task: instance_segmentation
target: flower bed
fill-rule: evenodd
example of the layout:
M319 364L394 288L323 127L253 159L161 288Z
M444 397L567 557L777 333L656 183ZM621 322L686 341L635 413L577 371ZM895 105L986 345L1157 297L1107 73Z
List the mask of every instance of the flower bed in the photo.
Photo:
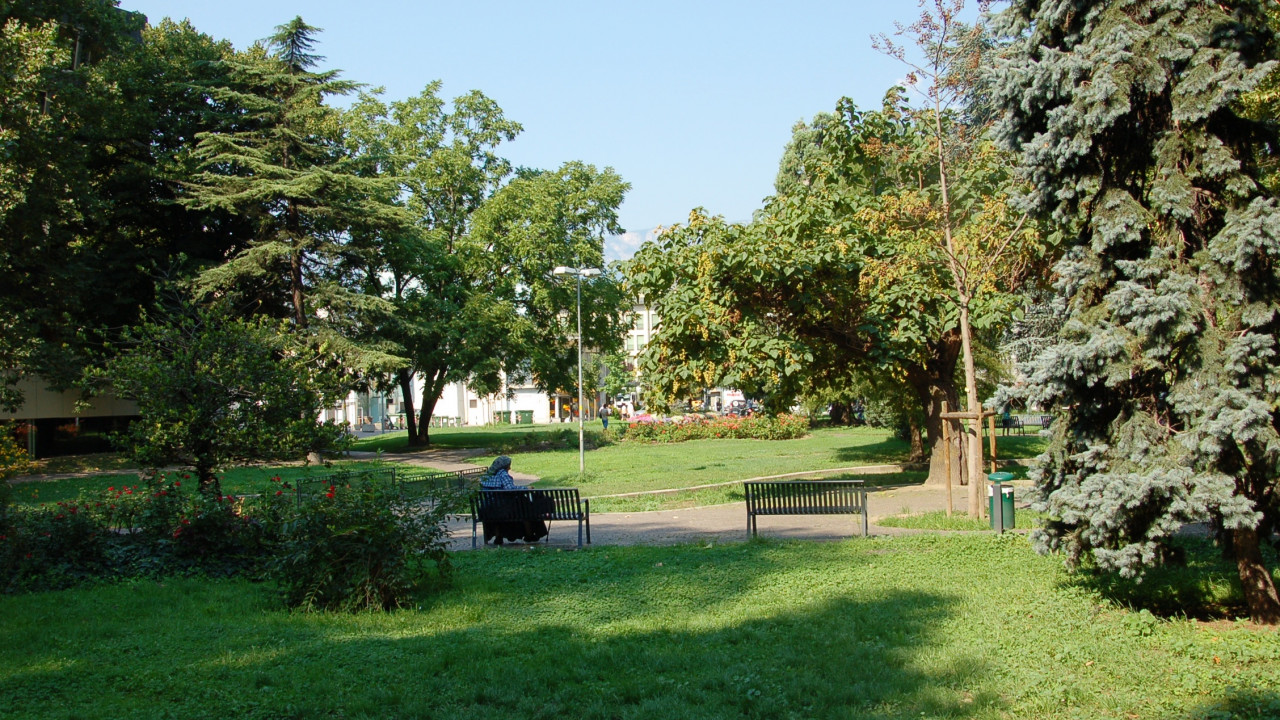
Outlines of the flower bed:
M780 440L796 439L805 436L809 430L809 421L807 417L785 414L771 417L762 415L746 417L686 418L678 422L633 422L626 427L624 439L630 441L662 443L683 442L689 440L718 438Z

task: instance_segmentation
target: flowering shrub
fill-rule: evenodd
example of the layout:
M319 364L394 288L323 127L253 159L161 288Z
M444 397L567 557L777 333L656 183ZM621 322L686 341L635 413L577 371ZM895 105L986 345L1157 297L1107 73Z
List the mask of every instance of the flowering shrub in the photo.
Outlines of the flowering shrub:
M631 424L625 431L625 439L631 441L668 443L699 439L724 438L780 440L801 438L809 432L809 421L807 417L785 414L772 417L766 416L703 418L687 419L680 422L656 422Z
M366 479L325 485L321 491L298 498L292 487L275 476L273 490L247 498L197 492L191 476L155 474L138 483L110 487L106 492L71 501L33 507L9 505L11 492L0 492L0 593L69 587L88 578L150 575L193 571L222 574L265 571L278 583L289 606L307 609L382 609L400 606L433 571L442 576L449 572L444 519L460 507L463 490L434 489L427 497L402 498L396 485Z
M288 508L293 499L287 494L266 496L285 520L286 529L270 562L269 575L277 582L288 606L305 610L343 610L390 609L407 603L413 590L429 578L433 569L442 577L448 576L447 534L444 524L447 514L457 511L457 498L410 499L402 497L395 486L368 480L358 480L348 483L327 485L319 492L306 496L292 513Z
M0 513L0 569L4 570L5 585L0 591L64 588L88 577L145 575L195 569L227 574L255 567L266 551L264 527L246 512L246 503L230 496L207 497L188 489L195 483L188 476L170 477L160 474L146 478L141 484L121 484L96 495L82 496L76 500L34 507L7 506Z
M44 507L28 511L10 508L3 514L4 522L0 526L0 577L3 581L0 591L7 592L32 589L55 589L72 586L86 578L102 574L108 566L107 541L106 533L93 516L77 503L60 502L52 507Z

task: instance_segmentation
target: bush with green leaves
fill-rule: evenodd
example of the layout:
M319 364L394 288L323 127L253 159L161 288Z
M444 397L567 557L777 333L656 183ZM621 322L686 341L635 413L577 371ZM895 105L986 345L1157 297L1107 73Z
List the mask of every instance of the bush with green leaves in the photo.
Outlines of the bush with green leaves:
M458 510L460 497L445 493L426 498L404 497L394 484L358 479L347 483L322 485L319 492L302 495L295 508L288 507L296 500L287 493L267 496L279 517L285 518L284 531L269 566L269 576L277 582L287 606L304 610L387 610L407 604L413 592L434 577L447 578L450 568L447 552L446 516Z
M223 495L211 496L197 492L191 477L154 474L135 484L112 485L103 492L49 505L8 507L0 516L0 569L4 569L4 584L0 591L41 590L68 587L90 578L114 578L196 571L224 575L257 571L270 549L269 542L274 525L262 522L261 499Z
M108 380L120 397L136 401L140 417L119 440L128 456L151 468L175 465L189 468L206 495L221 495L217 471L232 463L282 459L300 459L311 453L342 449L345 431L334 423L317 423L321 411L346 390L332 360L310 344L312 339L263 318L247 320L233 316L227 307L183 304L128 333L129 346L109 362L100 379Z

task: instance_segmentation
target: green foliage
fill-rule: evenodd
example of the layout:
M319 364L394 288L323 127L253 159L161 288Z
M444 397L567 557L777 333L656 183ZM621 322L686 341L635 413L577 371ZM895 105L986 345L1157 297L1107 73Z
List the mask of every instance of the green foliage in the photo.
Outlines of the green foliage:
M1067 14L1057 4L1022 0L1000 15L1000 26L1013 42L1011 55L999 66L994 97L1006 113L1001 128L1004 142L1022 152L1021 164L1032 187L1025 203L1046 217L1070 247L1055 269L1058 295L1068 315L1055 345L1041 353L1030 373L1030 398L1056 411L1051 443L1034 476L1049 523L1036 537L1039 549L1064 552L1073 565L1091 556L1101 568L1132 576L1169 556L1169 540L1185 522L1214 522L1237 560L1254 618L1280 623L1280 601L1257 545L1280 527L1280 374L1274 361L1280 329L1280 281L1274 267L1280 252L1280 209L1258 160L1273 153L1278 129L1273 118L1249 119L1239 103L1272 73L1278 45L1265 3L1090 2Z
M791 440L802 437L809 432L809 418L802 416L782 414L775 416L705 418L693 415L671 422L633 422L628 425L623 437L628 441L668 443L717 438L734 439Z
M602 389L609 401L619 396L632 391L637 385L634 373L628 369L627 357L622 352L615 352L601 356L599 362L600 368L605 372Z
M153 303L155 276L180 270L190 258L220 257L228 249L226 233L233 226L221 212L194 216L175 203L176 180L192 170L185 162L193 135L229 121L199 88L219 75L213 64L229 46L216 43L185 25L163 24L143 30L140 14L122 11L109 1L51 0L0 5L0 95L7 99L0 115L0 275L0 321L7 330L0 340L0 403L13 408L23 400L12 386L22 375L38 375L60 390L73 386L104 343L117 339L119 329L136 323L140 309Z
M0 426L0 482L6 481L10 478L24 473L30 465L25 448L20 445L14 433L15 428L13 424L8 422L2 422Z
M257 46L222 60L226 83L206 90L218 103L238 113L240 122L199 134L193 155L200 165L182 200L184 206L201 213L227 213L250 224L230 258L204 270L194 285L202 294L257 314L291 319L298 329L309 328L328 353L341 357L346 366L362 372L388 372L405 364L394 348L359 332L393 310L378 297L360 293L358 281L347 274L346 259L359 251L353 246L360 237L401 232L410 219L390 201L397 189L388 178L367 176L344 149L339 111L324 104L329 97L350 93L358 85L341 79L337 70L317 71L312 68L321 58L310 53L319 30L297 18L279 27L266 46Z
M306 453L338 450L344 436L340 426L316 421L322 408L329 406L343 385L314 350L276 329L266 319L248 320L229 318L221 309L184 306L162 319L142 326L130 335L130 346L110 362L103 374L121 397L136 400L140 417L120 439L129 455L147 467L158 468L175 463L192 469L205 492L220 495L215 472L229 463L286 458L302 458Z
M77 499L11 507L0 513L0 567L6 580L0 592L33 591L70 587L95 578L111 579L197 571L224 574L255 570L266 549L265 525L250 517L253 504L230 496L197 494L189 475L156 475L149 476L141 485L113 485L97 493L82 493Z
M287 606L304 610L389 610L409 603L415 591L435 572L446 577L450 568L445 521L450 513L458 511L460 497L434 497L429 500L404 498L393 485L366 479L349 482L325 485L322 492L306 495L295 511L279 511L288 519L288 528L272 560L268 575L278 584ZM289 506L294 500L283 494L275 501Z
M409 386L416 377L423 389L424 407L409 412L412 445L427 441L432 408L448 382L466 382L482 393L501 392L504 375L511 382L530 381L547 391L576 386L576 346L569 338L577 329L561 320L566 312L571 319L576 307L575 286L551 278L554 266L603 266L603 236L619 232L616 212L628 187L614 171L571 162L554 171L523 170L511 179L511 165L497 154L498 145L515 137L522 126L506 118L497 104L477 91L457 98L450 105L437 96L441 83L433 82L414 98L387 104L375 94L364 95L344 117L347 148L367 176L388 178L399 188L395 199L412 219L412 226L396 233L376 233L355 239L362 251L347 261L366 293L391 305L395 312L377 324L377 334L394 342L409 362L395 376L406 397L413 396ZM607 273L583 283L583 331L587 344L607 353L619 347L622 327L616 310L625 304L615 275Z
M659 405L701 393L707 387L732 386L766 399L775 411L786 407L797 395L852 395L856 387L896 400L895 411L918 407L940 471L941 403L960 408L955 376L961 348L956 294L937 235L938 170L933 155L930 116L911 110L897 89L888 93L880 110L860 110L849 100L795 128L779 173L777 192L749 225L733 225L695 210L686 225L669 228L639 251L628 266L628 279L650 301L664 322L640 361ZM967 301L978 340L993 340L1010 317L1018 299L1011 290L1026 277L1028 265L1022 251L991 261L983 255L984 241L995 232L1015 226L1007 202L1009 178L1007 158L986 143L954 169L954 201L965 210L956 214L956 243L974 287L982 290Z

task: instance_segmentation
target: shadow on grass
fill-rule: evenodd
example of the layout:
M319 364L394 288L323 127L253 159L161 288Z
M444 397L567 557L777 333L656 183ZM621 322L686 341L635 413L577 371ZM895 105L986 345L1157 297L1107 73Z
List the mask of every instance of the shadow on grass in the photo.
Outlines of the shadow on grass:
M0 704L44 697L44 703L25 707L29 717L136 716L162 712L177 717L218 716L261 717L603 718L966 717L1001 703L994 695L965 696L992 669L974 657L952 654L943 662L926 662L939 630L955 613L956 599L936 592L908 591L797 593L794 564L772 543L752 543L672 556L660 550L509 554L466 561L458 588L426 598L422 610L382 616L310 616L222 607L218 588L188 587L168 615L144 622L107 613L74 642L24 650L23 670L0 678ZM874 557L831 552L803 572L821 581L825 563L866 563Z
M1068 581L1098 593L1113 603L1138 610L1146 610L1160 618L1186 618L1205 621L1248 617L1235 562L1224 559L1220 550L1206 537L1176 537L1172 546L1183 556L1183 561L1148 569L1141 581L1122 578L1118 574L1102 572L1089 568L1070 576ZM1264 560L1275 576L1278 565L1275 551L1264 547Z
M868 464L890 463L901 462L906 459L910 451L910 445L906 442L893 437L879 442L860 445L853 445L836 449L834 454L837 460L841 462Z
M1189 720L1273 720L1280 717L1280 692L1254 688L1227 688L1221 692L1220 697L1205 703L1188 714L1175 717Z

